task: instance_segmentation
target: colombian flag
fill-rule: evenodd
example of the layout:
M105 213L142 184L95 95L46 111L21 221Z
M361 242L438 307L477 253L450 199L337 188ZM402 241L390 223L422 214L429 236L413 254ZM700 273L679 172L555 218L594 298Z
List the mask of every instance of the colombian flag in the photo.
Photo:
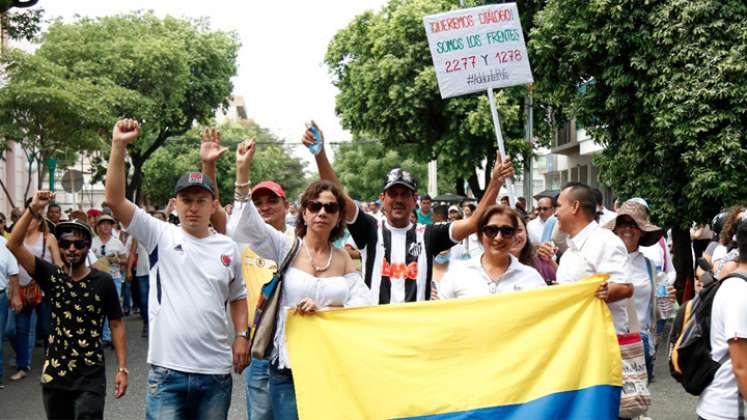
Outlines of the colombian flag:
M551 418L574 419L617 419L621 381L621 358L611 315L605 303L593 296L604 276L594 276L579 283L487 297L324 311L312 316L289 315L287 334L300 419L389 419L393 418L444 419L540 419Z

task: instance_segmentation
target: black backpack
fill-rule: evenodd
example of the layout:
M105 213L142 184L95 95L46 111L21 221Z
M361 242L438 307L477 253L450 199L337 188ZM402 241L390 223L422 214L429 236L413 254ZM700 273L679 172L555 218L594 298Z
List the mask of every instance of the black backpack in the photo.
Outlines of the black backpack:
M720 281L716 281L705 287L691 300L678 309L669 338L669 362L670 372L673 378L680 382L687 392L693 395L699 395L712 381L716 372L725 360L718 362L711 359L710 332L712 308L715 295L723 281L729 278L737 277L747 281L747 276L739 273L731 273Z

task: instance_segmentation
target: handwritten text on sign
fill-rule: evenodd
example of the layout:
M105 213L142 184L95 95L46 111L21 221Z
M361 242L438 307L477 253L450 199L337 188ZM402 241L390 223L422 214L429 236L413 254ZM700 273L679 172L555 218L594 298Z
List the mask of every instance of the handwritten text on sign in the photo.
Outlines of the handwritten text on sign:
M533 80L516 4L506 3L459 10L424 17L424 23L442 98L452 97L489 89L533 83Z

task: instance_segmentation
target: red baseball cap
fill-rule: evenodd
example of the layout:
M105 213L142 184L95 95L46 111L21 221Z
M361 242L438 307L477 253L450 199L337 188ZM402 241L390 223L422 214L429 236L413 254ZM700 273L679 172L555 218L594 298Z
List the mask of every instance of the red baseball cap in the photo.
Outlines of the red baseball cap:
M253 187L251 192L254 196L258 191L263 190L268 190L277 196L283 199L286 199L286 195L282 187L278 184L274 182L270 181L263 181Z

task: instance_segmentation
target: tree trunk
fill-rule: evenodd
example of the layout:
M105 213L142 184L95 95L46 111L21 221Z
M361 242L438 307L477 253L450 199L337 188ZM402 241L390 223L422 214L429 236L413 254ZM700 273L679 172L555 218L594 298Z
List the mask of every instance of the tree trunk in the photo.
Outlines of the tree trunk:
M457 178L455 186L455 190L457 195L465 196L466 198L466 192L463 178Z
M169 129L165 127L158 135L151 145L144 151L140 153L135 149L130 150L131 161L132 161L133 174L126 186L126 198L135 203L140 204L139 202L143 197L141 190L143 179L143 173L142 168L147 159L151 157L153 153L165 143L171 135Z
M692 250L690 232L688 229L672 228L673 252L673 264L677 274L675 284L678 301L682 302L692 297L693 293L693 272L694 262L692 258Z
M1 177L0 180L0 188L1 186L11 207L12 208L16 207L11 195Z
M133 155L132 162L133 174L126 186L126 198L132 202L136 203L136 192L140 190L142 185L143 175L142 168L144 164L144 159L136 159Z
M468 179L468 183L470 187L470 188L478 201L483 197L484 191L480 189L477 175L475 171L473 171L473 172Z

